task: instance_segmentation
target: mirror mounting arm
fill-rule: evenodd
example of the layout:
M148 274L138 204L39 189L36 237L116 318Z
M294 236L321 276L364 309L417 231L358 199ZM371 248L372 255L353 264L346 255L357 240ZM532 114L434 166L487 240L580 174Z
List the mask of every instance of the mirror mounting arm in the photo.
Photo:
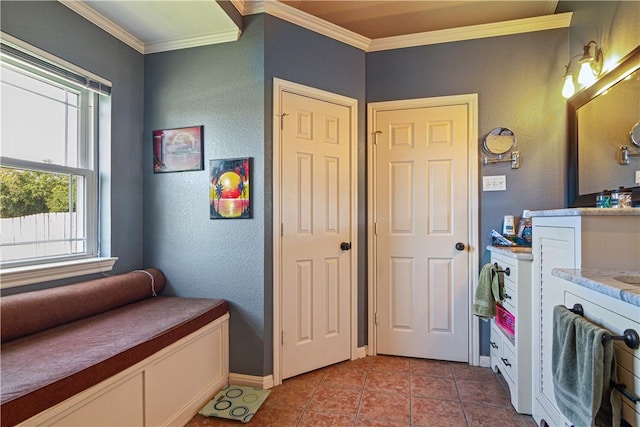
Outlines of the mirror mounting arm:
M629 150L629 146L620 146L618 152L618 156L619 164L622 165L629 165L630 163L630 157L640 157L640 152L635 153L631 153Z

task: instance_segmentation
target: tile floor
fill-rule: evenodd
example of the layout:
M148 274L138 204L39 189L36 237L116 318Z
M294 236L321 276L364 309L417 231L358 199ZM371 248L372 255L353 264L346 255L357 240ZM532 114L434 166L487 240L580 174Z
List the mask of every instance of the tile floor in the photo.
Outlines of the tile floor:
M517 414L511 405L507 385L499 374L495 374L488 368L474 367L461 363L386 356L375 356L341 363L286 380L279 386L274 387L270 395L250 422L249 426L436 426L536 427L532 417ZM197 415L186 425L190 427L219 426L243 426L241 422L207 417Z

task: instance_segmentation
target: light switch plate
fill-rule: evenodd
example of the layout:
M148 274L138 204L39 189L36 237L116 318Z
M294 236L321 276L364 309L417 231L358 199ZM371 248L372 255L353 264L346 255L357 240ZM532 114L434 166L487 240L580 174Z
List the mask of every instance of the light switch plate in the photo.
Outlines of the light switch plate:
M640 170L636 171L635 172L635 183L636 185L640 185Z
M506 191L506 175L499 175L497 176L483 176L483 191Z

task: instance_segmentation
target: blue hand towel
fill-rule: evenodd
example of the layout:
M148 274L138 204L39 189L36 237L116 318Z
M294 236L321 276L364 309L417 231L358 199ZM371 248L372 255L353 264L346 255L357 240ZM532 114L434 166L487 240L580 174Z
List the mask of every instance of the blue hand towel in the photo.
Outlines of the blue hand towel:
M482 318L487 319L495 316L496 311L495 309L496 301L502 301L502 295L501 284L499 274L495 271L495 267L491 263L487 263L482 268L479 276L478 285L476 289L473 310L473 314Z
M575 314L563 306L555 306L553 312L552 368L555 397L559 410L577 427L591 427L600 408L604 397L611 393L610 397L614 426L619 426L620 418L619 394L610 392L610 380L616 378L616 365L612 340L601 341L603 337L608 331Z

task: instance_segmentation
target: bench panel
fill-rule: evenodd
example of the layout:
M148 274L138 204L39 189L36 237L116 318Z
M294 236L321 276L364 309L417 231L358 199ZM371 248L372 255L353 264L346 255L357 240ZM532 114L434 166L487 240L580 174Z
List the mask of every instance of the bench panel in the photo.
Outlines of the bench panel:
M221 389L228 384L228 313L221 317L118 374L46 410L23 422L19 426L85 426L89 425L134 426L183 425Z

